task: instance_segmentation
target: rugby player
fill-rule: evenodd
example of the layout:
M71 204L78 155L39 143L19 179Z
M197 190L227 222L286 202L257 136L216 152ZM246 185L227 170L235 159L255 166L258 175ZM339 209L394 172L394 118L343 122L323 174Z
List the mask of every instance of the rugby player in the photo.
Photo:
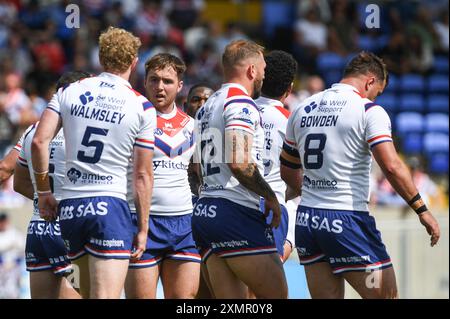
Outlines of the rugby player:
M194 149L194 120L175 105L175 100L177 95L183 87L182 77L186 69L184 62L176 56L165 53L161 53L154 56L145 63L145 86L146 96L156 108L157 114L157 128L155 132L155 151L153 160L154 176L154 189L149 220L149 230L146 250L140 259L130 263L130 269L127 276L126 293L127 298L156 298L157 283L160 277L164 290L164 298L169 299L193 299L197 293L199 282L201 259L192 236L191 220L192 216L192 200L187 171Z
M369 178L372 154L394 188L416 212L431 238L431 247L438 242L440 235L439 225L422 200L403 161L398 156L392 141L390 118L382 107L373 102L383 91L388 83L388 73L382 60L371 52L361 52L349 62L344 71L343 79L330 88L306 99L292 114L288 122L281 160L281 177L298 193L302 192L302 199L298 209L295 236L300 263L304 265L311 298L344 298L344 279L364 298L398 298L394 268L375 224L375 219L368 212L369 192Z
M264 76L265 65L262 47L250 41L240 40L232 42L226 47L222 57L225 82L196 113L196 129L199 135L196 152L201 160L202 182L200 197L195 206L192 221L193 234L207 268L213 292L216 298L248 298L247 287L253 291L257 298L287 298L287 286L283 268L274 243L272 226L278 227L281 213L279 203L274 192L263 178L262 151L264 137L259 110L253 99L259 96ZM259 209L260 196L265 199L265 215L272 209L273 215L272 225L267 224L263 214Z
M147 99L132 89L128 81L130 74L137 64L137 55L141 42L137 37L122 29L111 27L99 36L99 59L104 71L98 76L85 79L58 90L44 112L32 142L32 157L41 217L55 219L58 211L62 236L68 249L68 255L80 270L80 283L83 297L88 297L83 288L89 283L89 298L119 298L123 289L130 258L139 259L146 247L148 227L148 219L153 181L152 163L156 122L156 111ZM66 164L62 199L57 210L57 203L50 189L48 169L48 145L62 125L66 143ZM129 206L126 200L127 186L127 171L132 154L134 159L133 166L133 184L138 230L135 234Z
M34 205L33 214L28 227L25 251L27 269L30 273L30 291L32 299L81 298L66 277L72 269L70 261L67 255L67 251L62 238L58 218L54 221L47 221L39 216L38 199L32 166L31 151L31 145L38 123L30 127L24 135L20 154L14 172L14 190L32 200ZM65 144L63 133L61 129L50 143L49 174L51 189L57 201L61 200L61 193L64 180L65 162L64 158ZM86 71L74 71L63 74L57 83L56 90L63 88L74 82L90 76Z

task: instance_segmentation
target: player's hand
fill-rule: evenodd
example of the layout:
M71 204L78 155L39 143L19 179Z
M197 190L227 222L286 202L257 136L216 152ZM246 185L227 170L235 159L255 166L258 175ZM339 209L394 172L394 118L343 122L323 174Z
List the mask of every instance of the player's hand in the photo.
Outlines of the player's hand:
M131 259L133 260L137 260L141 258L142 254L145 252L146 248L146 244L148 235L147 231L139 231L135 236L133 242L133 251L131 255Z
M429 210L419 215L419 219L422 225L424 225L429 235L431 235L431 239L430 239L432 247L437 244L438 241L440 237L440 230L439 225L434 217Z
M274 228L278 228L279 225L281 220L281 212L280 205L276 197L272 197L274 198L265 198L264 203L265 201L265 208L264 215L266 218L270 215L269 214L271 210L273 214L273 217L270 226Z
M52 221L56 220L57 216L57 210L58 204L52 193L49 193L45 194L39 194L38 197L38 204L40 217L47 221Z

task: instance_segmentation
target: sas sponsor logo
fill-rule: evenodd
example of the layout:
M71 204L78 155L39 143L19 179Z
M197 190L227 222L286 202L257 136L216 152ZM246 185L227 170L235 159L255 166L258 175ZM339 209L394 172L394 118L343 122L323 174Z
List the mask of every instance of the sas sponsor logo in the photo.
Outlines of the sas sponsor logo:
M154 130L154 134L158 136L164 135L163 134L163 130L159 128L157 128Z
M339 219L330 220L326 217L322 218L318 215L311 217L308 210L305 212L298 212L296 220L296 225L302 227L310 227L315 230L322 231L324 230L331 233L339 234L343 232L343 221Z
M85 217L89 215L94 215L92 216L98 215L102 216L107 215L108 211L108 203L102 201L95 204L91 202L87 205L80 205L76 207L72 206L62 206L59 210L59 215L60 221L73 219L74 218L80 218Z
M312 189L337 189L337 181L335 180L329 180L325 179L315 180L309 178L308 176L304 175L303 184L306 187Z
M113 176L111 175L105 175L89 173L83 173L78 170L74 168L72 168L67 172L67 176L71 182L75 184L75 183L79 182L82 184L112 184Z
M204 217L215 218L217 213L217 206L213 205L205 205L200 203L196 205L194 209L194 214L195 216Z

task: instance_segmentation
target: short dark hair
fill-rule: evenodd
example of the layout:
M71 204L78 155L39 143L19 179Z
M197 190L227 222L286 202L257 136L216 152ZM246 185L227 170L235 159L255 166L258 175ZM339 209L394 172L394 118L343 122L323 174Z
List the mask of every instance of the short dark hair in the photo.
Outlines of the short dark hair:
M297 72L298 64L291 54L280 50L275 50L265 55L266 66L265 71L265 75L261 92L268 97L277 98L282 96L288 89L295 78Z
M379 81L382 81L388 84L388 73L386 65L382 59L373 53L366 51L362 51L349 62L345 68L344 73L344 78L353 76L362 75L366 75L371 72Z
M160 70L170 66L176 71L179 81L183 78L184 73L186 70L186 66L184 62L178 57L174 55L167 53L159 53L154 56L145 62L145 76L146 78L150 70Z
M84 71L68 71L63 74L58 80L56 84L56 90L57 90L62 87L64 87L72 83L82 79L84 78L91 77L91 73Z
M189 97L194 91L195 90L198 88L204 88L209 89L214 91L210 85L206 83L199 83L195 84L191 87L190 88L187 95Z

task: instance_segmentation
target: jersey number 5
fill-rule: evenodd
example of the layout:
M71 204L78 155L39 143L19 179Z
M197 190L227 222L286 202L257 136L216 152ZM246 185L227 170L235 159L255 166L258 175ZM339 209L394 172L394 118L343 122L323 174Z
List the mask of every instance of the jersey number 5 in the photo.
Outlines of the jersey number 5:
M91 140L90 142L91 135L99 135L106 136L108 133L108 129L97 128L88 126L83 137L81 144L87 147L94 147L95 149L94 153L91 157L86 155L85 151L78 151L77 155L77 159L82 162L93 164L97 163L100 159L104 146L103 142L96 140Z

